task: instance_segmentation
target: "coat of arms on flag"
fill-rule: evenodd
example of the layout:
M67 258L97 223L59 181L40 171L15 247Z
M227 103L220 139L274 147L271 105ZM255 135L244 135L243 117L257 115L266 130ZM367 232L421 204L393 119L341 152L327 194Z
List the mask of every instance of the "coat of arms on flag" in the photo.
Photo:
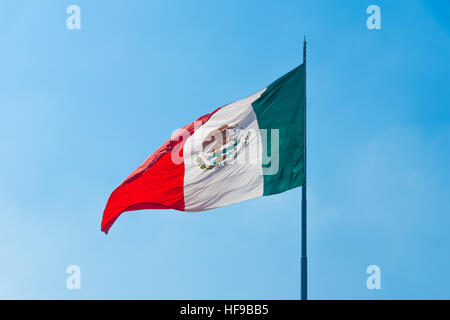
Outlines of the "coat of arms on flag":
M251 134L249 131L245 131L240 127L236 125L231 126L229 125L224 125L219 128L212 131L206 136L202 143L202 151L195 154L195 160L202 170L211 170L217 168L221 168L236 159L239 153L248 146L249 140Z

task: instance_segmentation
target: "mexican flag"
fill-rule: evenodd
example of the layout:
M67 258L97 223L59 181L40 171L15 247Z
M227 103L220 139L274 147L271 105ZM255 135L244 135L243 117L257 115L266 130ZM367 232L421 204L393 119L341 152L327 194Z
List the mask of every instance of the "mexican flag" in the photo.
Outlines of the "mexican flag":
M101 229L106 234L122 212L146 209L172 209L189 212L209 210L253 198L275 194L303 185L305 180L304 159L305 125L305 63L286 74L262 90L244 99L226 105L201 117L179 130L127 178L110 196L103 214Z

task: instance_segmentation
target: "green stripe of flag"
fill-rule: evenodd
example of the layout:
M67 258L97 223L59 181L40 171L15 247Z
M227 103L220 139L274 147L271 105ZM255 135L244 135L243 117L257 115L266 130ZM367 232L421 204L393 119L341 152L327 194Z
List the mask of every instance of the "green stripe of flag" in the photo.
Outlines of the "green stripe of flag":
M274 158L271 154L272 148L272 140L270 136L271 129L279 129L279 167L277 172L271 175L267 174L264 175L264 195L268 195L280 193L293 188L304 185L305 180L304 161L304 138L305 130L304 126L305 94L305 65L302 64L269 85L260 98L253 102L252 106L255 112L260 130L267 129L267 139L262 138L263 148L263 158L267 156ZM270 163L263 165L263 168L276 164Z

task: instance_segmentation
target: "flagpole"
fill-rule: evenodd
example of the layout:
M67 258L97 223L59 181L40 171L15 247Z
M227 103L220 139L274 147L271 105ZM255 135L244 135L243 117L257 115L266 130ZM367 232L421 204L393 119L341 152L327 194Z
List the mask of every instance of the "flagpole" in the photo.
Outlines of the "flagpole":
M306 174L307 172L306 168L307 161L306 150L306 43L306 37L304 37L303 46L303 62L305 66L305 85L304 108L304 167L305 177L304 184L302 187L301 215L301 300L307 300L307 198L306 200L307 190Z

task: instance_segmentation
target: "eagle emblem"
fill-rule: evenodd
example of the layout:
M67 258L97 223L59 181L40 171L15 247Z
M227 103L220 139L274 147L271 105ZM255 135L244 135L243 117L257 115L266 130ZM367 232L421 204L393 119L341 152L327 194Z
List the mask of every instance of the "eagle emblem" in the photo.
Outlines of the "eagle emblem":
M248 146L250 137L250 132L246 132L236 125L224 125L207 134L202 143L202 150L196 154L196 161L200 168L205 171L215 169L221 168L235 160L240 152Z

